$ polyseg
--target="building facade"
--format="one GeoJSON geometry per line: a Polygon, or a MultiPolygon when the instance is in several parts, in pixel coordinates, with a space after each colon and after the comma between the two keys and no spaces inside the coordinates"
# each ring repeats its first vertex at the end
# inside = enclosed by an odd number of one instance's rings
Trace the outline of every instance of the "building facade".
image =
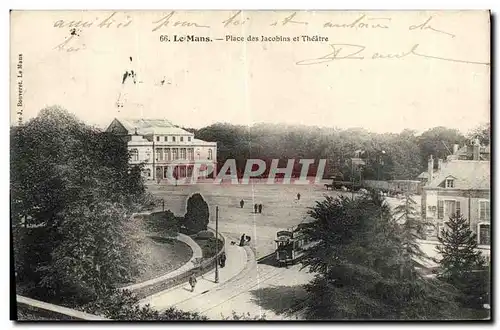
{"type": "Polygon", "coordinates": [[[427,183],[423,188],[421,205],[423,218],[434,225],[436,237],[440,232],[445,226],[445,222],[454,214],[458,212],[469,221],[471,230],[477,235],[477,240],[480,247],[489,248],[491,235],[490,226],[490,163],[489,158],[480,157],[481,147],[476,141],[471,159],[465,159],[458,157],[448,157],[447,161],[438,160],[437,170],[434,169],[434,160],[431,155],[428,164],[427,183]]]}
{"type": "MultiPolygon", "coordinates": [[[[143,164],[143,176],[148,180],[154,180],[159,182],[169,177],[178,178],[191,177],[195,162],[213,165],[214,171],[209,177],[216,173],[217,159],[217,143],[203,141],[195,138],[194,134],[176,126],[167,120],[161,119],[121,119],[115,118],[108,127],[106,131],[122,136],[126,142],[130,155],[130,164],[143,164]]],[[[200,170],[204,170],[202,165],[200,170]]]]}

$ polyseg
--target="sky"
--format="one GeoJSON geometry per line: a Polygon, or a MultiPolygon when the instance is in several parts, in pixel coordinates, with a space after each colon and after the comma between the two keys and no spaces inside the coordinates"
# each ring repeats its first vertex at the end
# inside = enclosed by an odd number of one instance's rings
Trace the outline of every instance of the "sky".
{"type": "Polygon", "coordinates": [[[489,18],[486,12],[300,12],[292,16],[294,12],[244,12],[229,20],[238,12],[86,12],[13,12],[11,16],[11,124],[17,122],[21,111],[23,122],[33,117],[45,106],[60,105],[87,123],[105,128],[115,117],[140,118],[166,118],[180,126],[198,128],[218,122],[246,125],[264,122],[346,128],[361,127],[373,132],[399,132],[406,128],[420,132],[436,126],[445,126],[466,132],[489,120],[490,107],[489,18]],[[189,35],[211,37],[213,42],[174,42],[173,38],[189,35]],[[261,41],[262,36],[290,38],[290,41],[261,41]],[[301,40],[303,35],[329,38],[319,42],[301,40]],[[232,38],[253,36],[260,41],[225,41],[232,38]],[[136,72],[136,84],[129,76],[122,85],[124,72],[136,72]],[[70,21],[87,22],[85,27],[81,25],[71,32],[70,21]],[[22,54],[22,73],[18,73],[19,54],[22,54]],[[162,42],[160,36],[168,36],[171,42],[162,42]],[[17,106],[20,90],[22,95],[22,106],[17,106]],[[364,59],[345,59],[350,54],[364,59]],[[324,63],[309,64],[320,57],[324,63]],[[408,54],[417,44],[417,54],[408,54]],[[332,60],[330,54],[335,51],[338,58],[332,60]]]}

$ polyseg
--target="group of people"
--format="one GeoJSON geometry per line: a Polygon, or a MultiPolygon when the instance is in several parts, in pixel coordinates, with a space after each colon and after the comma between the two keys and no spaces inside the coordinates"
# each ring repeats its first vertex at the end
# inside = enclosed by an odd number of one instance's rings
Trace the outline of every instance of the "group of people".
{"type": "MultiPolygon", "coordinates": [[[[262,213],[263,205],[261,204],[254,204],[254,213],[262,213]]],[[[240,202],[240,208],[243,208],[245,203],[243,199],[240,202]]]]}

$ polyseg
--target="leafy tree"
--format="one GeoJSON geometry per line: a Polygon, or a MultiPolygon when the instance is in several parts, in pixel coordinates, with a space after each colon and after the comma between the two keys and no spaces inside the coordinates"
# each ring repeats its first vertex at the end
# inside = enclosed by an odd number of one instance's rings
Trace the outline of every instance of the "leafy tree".
{"type": "Polygon", "coordinates": [[[485,260],[478,248],[476,236],[470,229],[469,221],[458,213],[450,217],[446,224],[448,228],[442,230],[439,239],[441,244],[436,248],[441,255],[439,277],[443,280],[459,289],[462,294],[459,301],[467,306],[476,305],[479,300],[479,297],[484,296],[489,292],[489,273],[486,269],[485,260]]]}
{"type": "Polygon", "coordinates": [[[134,274],[138,265],[137,250],[137,224],[130,220],[130,215],[139,210],[144,200],[145,190],[139,167],[129,165],[127,148],[120,137],[105,133],[82,123],[60,107],[52,107],[42,110],[38,116],[25,124],[11,129],[11,220],[13,229],[16,258],[17,282],[26,288],[31,288],[29,295],[48,301],[74,304],[91,300],[102,291],[134,274]]]}
{"type": "Polygon", "coordinates": [[[450,129],[443,127],[436,127],[426,131],[419,136],[419,141],[421,160],[422,167],[425,168],[430,155],[433,155],[435,159],[446,159],[447,156],[451,154],[454,143],[455,144],[463,145],[467,139],[456,129],[450,129]]]}
{"type": "Polygon", "coordinates": [[[373,193],[354,199],[343,197],[334,198],[329,196],[323,201],[319,202],[308,212],[313,220],[303,226],[302,232],[310,239],[319,243],[305,251],[306,255],[302,261],[303,266],[316,273],[315,279],[305,288],[309,293],[305,311],[307,319],[429,319],[449,318],[455,315],[456,305],[450,299],[454,289],[439,281],[419,277],[412,263],[405,262],[401,255],[404,247],[400,238],[401,230],[382,198],[373,193]],[[438,303],[441,308],[434,308],[438,303]]]}
{"type": "Polygon", "coordinates": [[[468,135],[467,136],[470,141],[474,141],[477,137],[479,140],[482,145],[488,145],[490,144],[491,136],[491,130],[490,123],[485,123],[474,129],[470,131],[468,135]]]}
{"type": "Polygon", "coordinates": [[[209,222],[209,210],[208,205],[200,194],[196,193],[189,197],[187,204],[187,211],[184,218],[184,225],[188,231],[192,233],[196,233],[203,230],[207,230],[207,226],[209,222]]]}

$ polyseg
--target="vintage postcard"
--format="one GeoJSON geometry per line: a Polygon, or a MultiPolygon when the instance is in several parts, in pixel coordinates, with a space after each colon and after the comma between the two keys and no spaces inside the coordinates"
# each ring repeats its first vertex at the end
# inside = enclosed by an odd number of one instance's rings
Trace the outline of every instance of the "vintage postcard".
{"type": "Polygon", "coordinates": [[[10,180],[12,271],[15,282],[13,320],[127,320],[131,321],[214,320],[490,320],[491,303],[490,156],[490,12],[484,11],[43,11],[13,10],[10,15],[10,158],[10,180]]]}

